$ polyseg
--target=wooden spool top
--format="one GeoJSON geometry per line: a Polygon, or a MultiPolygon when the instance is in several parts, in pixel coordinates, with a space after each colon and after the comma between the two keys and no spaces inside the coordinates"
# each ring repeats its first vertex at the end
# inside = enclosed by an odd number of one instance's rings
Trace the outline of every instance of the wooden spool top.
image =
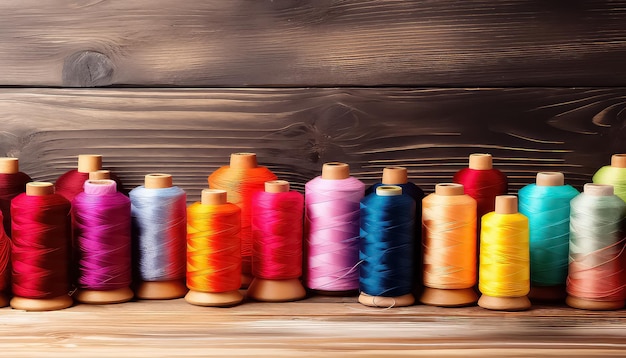
{"type": "Polygon", "coordinates": [[[437,184],[435,188],[435,194],[443,196],[449,196],[464,195],[464,187],[462,184],[450,183],[440,183],[442,184],[437,184]]]}
{"type": "Polygon", "coordinates": [[[376,188],[376,195],[381,196],[395,196],[402,195],[402,188],[398,186],[390,185],[384,185],[376,188]]]}
{"type": "Polygon", "coordinates": [[[536,177],[536,186],[564,186],[564,177],[563,173],[559,172],[539,172],[536,177]]]}
{"type": "Polygon", "coordinates": [[[408,182],[408,178],[407,169],[404,167],[387,167],[383,169],[382,180],[382,184],[405,184],[408,182]]]}
{"type": "Polygon", "coordinates": [[[102,156],[93,154],[82,154],[78,156],[78,164],[77,171],[83,173],[87,173],[94,172],[101,169],[102,165],[102,156]]]}
{"type": "Polygon", "coordinates": [[[144,183],[144,187],[148,189],[154,189],[169,188],[173,186],[173,180],[172,175],[168,174],[160,173],[153,173],[145,175],[144,183]]]}
{"type": "Polygon", "coordinates": [[[614,154],[611,158],[611,166],[614,167],[622,168],[626,168],[626,154],[614,154]]]}
{"type": "Polygon", "coordinates": [[[227,191],[218,189],[203,189],[201,193],[201,204],[206,205],[221,205],[227,203],[227,191]]]}
{"type": "Polygon", "coordinates": [[[230,168],[239,169],[245,169],[256,168],[258,165],[256,153],[240,152],[242,153],[232,153],[230,157],[230,168]]]}
{"type": "Polygon", "coordinates": [[[271,193],[275,193],[288,192],[290,189],[290,185],[288,181],[282,180],[271,180],[273,181],[268,181],[264,182],[265,192],[271,193]]]}
{"type": "Polygon", "coordinates": [[[588,195],[595,196],[610,196],[614,195],[614,187],[611,185],[598,184],[590,183],[586,183],[584,186],[584,193],[588,195]]]}
{"type": "Polygon", "coordinates": [[[26,195],[33,196],[38,196],[49,195],[54,193],[54,187],[52,183],[48,182],[31,182],[26,184],[26,195]]]}
{"type": "Polygon", "coordinates": [[[487,170],[492,169],[492,155],[484,153],[474,153],[469,156],[469,168],[476,170],[487,170]]]}
{"type": "Polygon", "coordinates": [[[517,196],[513,195],[500,195],[496,196],[495,203],[495,212],[498,214],[514,214],[518,212],[518,200],[517,196]]]}
{"type": "Polygon", "coordinates": [[[4,158],[0,158],[0,174],[14,174],[19,172],[19,162],[17,158],[3,157],[4,158]]]}
{"type": "Polygon", "coordinates": [[[322,179],[338,180],[345,179],[349,178],[350,172],[349,165],[345,163],[337,162],[330,162],[324,164],[322,168],[322,176],[321,174],[322,179]]]}
{"type": "Polygon", "coordinates": [[[96,170],[98,171],[89,172],[89,179],[92,180],[99,180],[110,179],[110,171],[108,170],[96,170]]]}

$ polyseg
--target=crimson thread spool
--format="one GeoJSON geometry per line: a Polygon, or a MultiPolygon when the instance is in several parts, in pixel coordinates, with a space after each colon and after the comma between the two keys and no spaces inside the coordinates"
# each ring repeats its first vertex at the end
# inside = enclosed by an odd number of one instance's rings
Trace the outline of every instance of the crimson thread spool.
{"type": "Polygon", "coordinates": [[[258,165],[256,153],[233,153],[230,157],[230,165],[221,167],[208,177],[209,188],[216,189],[226,190],[228,194],[227,201],[240,207],[242,224],[241,229],[242,271],[242,287],[247,287],[250,283],[252,279],[251,271],[252,253],[251,206],[253,194],[264,190],[264,183],[267,181],[276,180],[277,178],[268,168],[258,165]]]}
{"type": "Polygon", "coordinates": [[[7,235],[11,236],[11,217],[10,208],[11,200],[18,195],[25,192],[26,184],[32,180],[29,176],[19,171],[19,163],[17,158],[4,158],[0,158],[0,210],[4,217],[3,222],[4,230],[7,235]]]}
{"type": "Polygon", "coordinates": [[[12,258],[13,267],[12,274],[12,284],[14,296],[10,303],[13,308],[30,311],[43,311],[63,309],[72,305],[72,300],[68,293],[70,288],[69,265],[71,254],[71,229],[70,210],[71,204],[63,197],[54,193],[53,183],[41,182],[32,182],[27,184],[25,193],[21,194],[14,198],[11,205],[13,237],[12,258]]]}
{"type": "Polygon", "coordinates": [[[478,305],[486,309],[507,311],[519,311],[529,309],[531,304],[527,296],[530,290],[529,222],[527,218],[518,212],[518,201],[516,196],[510,195],[501,195],[496,197],[495,204],[495,211],[485,214],[482,218],[482,227],[480,239],[480,254],[479,287],[482,295],[478,301],[478,305]]]}
{"type": "MultiPolygon", "coordinates": [[[[10,265],[11,247],[11,243],[10,238],[6,234],[0,225],[0,307],[4,307],[9,305],[10,277],[11,272],[10,265]]],[[[2,218],[2,214],[0,211],[0,218],[2,218]]]]}
{"type": "Polygon", "coordinates": [[[252,271],[254,278],[247,291],[248,296],[258,301],[277,302],[282,302],[298,300],[306,297],[306,292],[299,278],[302,274],[302,243],[304,198],[300,193],[290,190],[289,182],[281,180],[265,182],[265,192],[259,192],[254,195],[252,205],[252,222],[253,244],[252,271]]]}
{"type": "Polygon", "coordinates": [[[186,248],[186,195],[181,189],[173,185],[173,180],[171,174],[154,173],[145,175],[144,185],[133,189],[129,194],[131,201],[131,211],[133,230],[134,252],[139,280],[135,293],[137,298],[144,299],[171,299],[183,297],[187,292],[185,282],[186,248]]]}
{"type": "MultiPolygon", "coordinates": [[[[99,171],[102,167],[102,156],[94,154],[82,154],[78,156],[78,162],[77,169],[73,169],[60,176],[55,183],[55,192],[63,196],[71,202],[77,194],[83,191],[84,182],[90,178],[90,173],[99,171]]],[[[111,179],[115,180],[117,184],[117,190],[123,192],[122,184],[118,178],[110,174],[109,173],[111,179]]]]}
{"type": "Polygon", "coordinates": [[[566,287],[568,295],[565,302],[570,306],[581,309],[594,310],[615,310],[625,307],[625,281],[626,209],[626,205],[619,197],[614,195],[614,186],[588,183],[584,185],[584,192],[571,200],[569,260],[569,267],[566,287]]]}
{"type": "Polygon", "coordinates": [[[454,175],[453,181],[463,185],[465,189],[465,193],[473,198],[477,201],[477,216],[479,219],[484,215],[495,210],[495,200],[496,196],[506,194],[508,189],[507,180],[506,176],[498,170],[493,168],[491,154],[479,153],[474,153],[469,156],[469,167],[461,170],[454,175]]]}
{"type": "Polygon", "coordinates": [[[85,181],[84,190],[75,197],[72,203],[72,209],[74,220],[74,231],[78,265],[78,271],[76,300],[83,303],[100,304],[120,303],[132,300],[133,294],[130,288],[131,280],[131,224],[130,199],[117,191],[115,181],[106,179],[94,180],[85,181]]]}
{"type": "Polygon", "coordinates": [[[423,304],[446,307],[455,307],[471,305],[476,303],[478,297],[473,287],[476,283],[477,272],[476,253],[477,242],[476,231],[476,200],[465,194],[463,185],[452,183],[436,184],[435,193],[426,196],[422,203],[422,231],[424,256],[423,260],[424,274],[424,291],[420,299],[423,304]]]}
{"type": "Polygon", "coordinates": [[[184,298],[188,303],[201,306],[212,306],[223,307],[236,305],[243,300],[243,295],[238,291],[241,284],[241,211],[239,207],[227,202],[227,192],[219,189],[204,189],[201,193],[201,201],[190,205],[187,210],[187,284],[189,291],[184,298]]]}

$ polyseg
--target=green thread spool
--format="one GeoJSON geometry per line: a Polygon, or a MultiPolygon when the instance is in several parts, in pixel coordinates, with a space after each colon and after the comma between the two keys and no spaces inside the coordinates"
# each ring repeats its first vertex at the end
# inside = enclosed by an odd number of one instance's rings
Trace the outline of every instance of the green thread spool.
{"type": "Polygon", "coordinates": [[[611,158],[611,165],[600,168],[593,176],[593,183],[600,184],[605,184],[614,186],[614,193],[626,203],[626,154],[614,154],[611,158]]]}

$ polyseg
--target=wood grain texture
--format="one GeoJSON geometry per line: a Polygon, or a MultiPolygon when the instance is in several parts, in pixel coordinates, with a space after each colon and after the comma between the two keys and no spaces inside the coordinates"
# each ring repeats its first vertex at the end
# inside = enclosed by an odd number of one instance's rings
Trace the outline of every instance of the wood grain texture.
{"type": "Polygon", "coordinates": [[[332,298],[315,297],[299,302],[277,304],[250,302],[231,308],[210,308],[191,306],[181,299],[170,301],[143,301],[104,306],[79,305],[62,311],[39,313],[18,311],[6,308],[0,310],[0,348],[6,357],[203,357],[207,356],[304,357],[353,356],[366,357],[410,356],[431,357],[520,357],[525,356],[622,357],[626,348],[626,315],[625,311],[609,312],[587,312],[561,307],[538,306],[528,312],[510,313],[494,312],[475,307],[457,309],[416,306],[393,309],[368,308],[357,303],[355,298],[332,298]]]}
{"type": "Polygon", "coordinates": [[[37,86],[95,86],[118,85],[159,86],[442,86],[617,86],[626,84],[623,60],[626,50],[626,1],[551,1],[511,0],[494,2],[489,0],[458,1],[292,0],[186,0],[103,0],[85,1],[47,0],[0,1],[0,85],[37,86]]]}
{"type": "Polygon", "coordinates": [[[408,166],[410,179],[430,193],[436,183],[449,182],[456,171],[467,166],[468,155],[475,152],[492,152],[496,167],[508,174],[512,192],[533,181],[537,171],[563,171],[569,183],[581,188],[598,168],[609,163],[611,154],[626,152],[626,130],[624,113],[626,88],[598,89],[381,89],[371,88],[305,89],[102,89],[98,90],[42,89],[0,89],[0,156],[19,156],[22,170],[37,180],[54,181],[62,173],[75,167],[77,154],[98,153],[104,155],[104,166],[116,172],[129,189],[141,184],[146,173],[168,172],[174,175],[174,183],[187,190],[190,200],[196,200],[210,173],[227,163],[231,152],[256,151],[260,162],[301,191],[305,182],[320,174],[323,162],[342,161],[350,164],[353,175],[370,184],[378,181],[385,165],[408,166]]]}

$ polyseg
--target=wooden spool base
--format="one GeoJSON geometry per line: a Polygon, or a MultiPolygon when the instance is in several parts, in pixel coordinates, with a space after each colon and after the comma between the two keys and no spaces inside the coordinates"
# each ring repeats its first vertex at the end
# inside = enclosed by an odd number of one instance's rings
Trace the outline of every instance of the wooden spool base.
{"type": "Polygon", "coordinates": [[[478,299],[478,296],[476,292],[473,288],[457,289],[440,289],[425,287],[423,292],[420,298],[420,302],[428,305],[444,307],[458,307],[475,305],[478,299]]]}
{"type": "Polygon", "coordinates": [[[242,273],[241,278],[241,289],[247,289],[250,285],[253,280],[254,277],[249,273],[242,273]]]}
{"type": "Polygon", "coordinates": [[[571,307],[580,309],[589,310],[603,311],[610,310],[617,310],[623,308],[625,305],[625,301],[622,300],[618,301],[598,301],[580,298],[568,295],[566,299],[566,304],[571,307]]]}
{"type": "Polygon", "coordinates": [[[21,297],[13,297],[10,302],[11,307],[15,309],[29,311],[48,311],[59,310],[67,308],[73,305],[73,301],[71,297],[67,295],[64,295],[53,298],[47,299],[33,299],[21,297]]]}
{"type": "Polygon", "coordinates": [[[509,311],[521,311],[529,309],[531,307],[531,303],[527,296],[517,297],[495,297],[484,295],[482,295],[478,301],[478,304],[480,307],[492,310],[509,311]]]}
{"type": "Polygon", "coordinates": [[[114,290],[78,290],[75,297],[78,302],[89,304],[113,304],[127,302],[133,298],[134,294],[130,288],[127,287],[114,290]]]}
{"type": "Polygon", "coordinates": [[[415,302],[414,296],[411,294],[407,294],[400,296],[393,297],[373,296],[363,293],[361,293],[358,300],[361,304],[372,307],[386,308],[399,307],[404,307],[413,305],[415,302]]]}
{"type": "Polygon", "coordinates": [[[300,300],[306,297],[306,291],[301,283],[299,279],[271,280],[254,278],[247,291],[246,295],[258,301],[271,302],[284,302],[300,300]]]}
{"type": "Polygon", "coordinates": [[[528,297],[531,301],[542,302],[563,302],[567,295],[566,290],[564,285],[559,285],[555,286],[531,286],[530,291],[528,297]]]}
{"type": "Polygon", "coordinates": [[[183,281],[174,280],[172,281],[141,282],[138,286],[136,292],[136,297],[139,299],[156,299],[160,300],[167,299],[174,299],[184,297],[188,290],[183,281]]]}
{"type": "Polygon", "coordinates": [[[189,303],[195,305],[209,307],[228,307],[236,305],[242,302],[244,296],[238,291],[232,291],[216,293],[203,292],[191,290],[185,295],[185,300],[189,303]]]}

